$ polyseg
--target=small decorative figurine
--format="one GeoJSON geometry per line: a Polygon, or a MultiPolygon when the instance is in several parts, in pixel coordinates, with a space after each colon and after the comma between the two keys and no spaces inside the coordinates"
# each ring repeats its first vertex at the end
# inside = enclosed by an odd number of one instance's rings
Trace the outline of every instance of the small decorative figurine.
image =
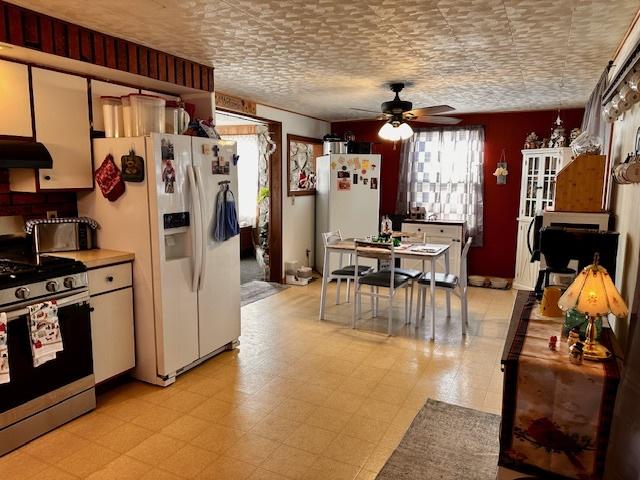
{"type": "Polygon", "coordinates": [[[566,147],[566,137],[563,122],[560,117],[559,112],[557,118],[553,125],[548,147],[553,148],[566,147]]]}
{"type": "Polygon", "coordinates": [[[578,365],[582,364],[583,360],[583,345],[580,341],[570,347],[569,352],[569,359],[571,363],[578,365]]]}
{"type": "Polygon", "coordinates": [[[557,337],[558,336],[550,336],[549,343],[549,349],[552,351],[556,351],[557,337]]]}
{"type": "Polygon", "coordinates": [[[539,139],[536,133],[532,132],[526,137],[524,145],[524,149],[533,149],[540,148],[539,145],[539,139]]]}
{"type": "Polygon", "coordinates": [[[567,342],[569,348],[575,344],[580,341],[579,332],[578,328],[575,327],[569,332],[567,342]]]}

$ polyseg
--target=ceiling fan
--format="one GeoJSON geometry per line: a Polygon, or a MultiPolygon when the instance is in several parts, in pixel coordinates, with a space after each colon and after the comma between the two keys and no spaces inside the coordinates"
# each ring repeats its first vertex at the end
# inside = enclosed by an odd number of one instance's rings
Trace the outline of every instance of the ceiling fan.
{"type": "Polygon", "coordinates": [[[413,131],[407,121],[437,124],[454,125],[460,123],[462,119],[446,116],[442,116],[437,114],[449,112],[455,109],[447,105],[440,105],[413,109],[413,104],[408,101],[401,100],[398,93],[405,88],[405,83],[390,83],[390,89],[396,94],[393,100],[382,103],[381,108],[381,113],[370,110],[355,108],[351,109],[372,113],[378,113],[377,120],[386,120],[386,122],[380,129],[378,133],[381,138],[394,141],[406,139],[413,135],[413,131]]]}

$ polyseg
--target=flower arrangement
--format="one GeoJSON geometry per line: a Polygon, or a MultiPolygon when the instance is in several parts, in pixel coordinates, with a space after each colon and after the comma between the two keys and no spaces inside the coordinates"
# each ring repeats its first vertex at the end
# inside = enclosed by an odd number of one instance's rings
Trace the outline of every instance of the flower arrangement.
{"type": "Polygon", "coordinates": [[[494,176],[499,177],[506,177],[509,173],[506,167],[498,166],[493,174],[494,176]]]}
{"type": "Polygon", "coordinates": [[[497,167],[493,174],[497,180],[497,184],[506,184],[506,179],[509,173],[507,167],[505,149],[502,149],[501,155],[499,160],[497,163],[497,167]]]}

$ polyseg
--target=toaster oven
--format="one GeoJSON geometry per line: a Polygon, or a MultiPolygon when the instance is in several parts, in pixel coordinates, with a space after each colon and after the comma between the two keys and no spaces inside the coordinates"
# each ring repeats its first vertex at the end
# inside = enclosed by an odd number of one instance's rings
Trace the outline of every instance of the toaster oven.
{"type": "Polygon", "coordinates": [[[36,253],[42,253],[85,250],[96,248],[95,235],[95,231],[91,224],[82,222],[72,221],[70,222],[48,223],[37,223],[33,228],[34,242],[36,253]]]}

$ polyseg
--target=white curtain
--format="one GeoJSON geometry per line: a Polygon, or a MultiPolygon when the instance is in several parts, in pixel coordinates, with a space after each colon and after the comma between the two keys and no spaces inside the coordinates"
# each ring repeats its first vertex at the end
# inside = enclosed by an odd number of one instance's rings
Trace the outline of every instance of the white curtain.
{"type": "Polygon", "coordinates": [[[403,143],[401,165],[396,213],[406,214],[411,207],[425,207],[427,215],[435,215],[438,220],[465,220],[468,233],[473,236],[473,245],[482,245],[483,219],[483,178],[484,130],[482,126],[446,127],[417,130],[412,137],[403,143]]]}
{"type": "Polygon", "coordinates": [[[223,140],[228,140],[235,141],[237,145],[237,154],[239,155],[238,168],[238,205],[239,221],[241,225],[246,225],[255,226],[258,190],[258,178],[259,170],[258,166],[259,154],[259,148],[258,135],[222,135],[223,140]]]}

